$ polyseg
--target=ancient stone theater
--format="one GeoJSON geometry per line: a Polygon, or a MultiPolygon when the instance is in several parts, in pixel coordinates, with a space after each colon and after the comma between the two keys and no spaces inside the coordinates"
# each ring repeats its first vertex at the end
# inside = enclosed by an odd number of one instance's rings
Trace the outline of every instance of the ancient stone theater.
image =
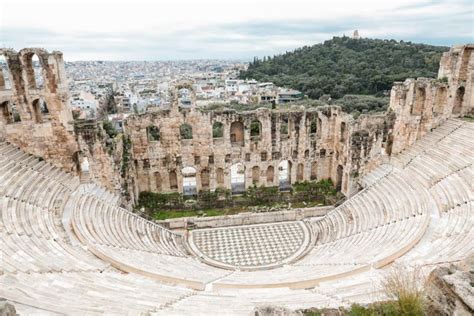
{"type": "Polygon", "coordinates": [[[329,308],[387,300],[381,283],[394,267],[417,267],[427,274],[441,264],[460,262],[474,251],[474,194],[473,190],[474,134],[474,64],[473,45],[453,46],[441,59],[438,78],[417,78],[393,83],[387,113],[363,114],[355,119],[337,106],[262,108],[253,111],[207,110],[196,107],[194,94],[189,104],[180,102],[180,89],[193,89],[188,82],[177,82],[170,91],[172,102],[168,108],[127,116],[122,135],[110,141],[100,122],[73,120],[62,52],[33,48],[0,51],[7,61],[8,71],[0,79],[0,297],[10,300],[20,315],[86,315],[109,314],[158,315],[250,315],[255,308],[270,305],[294,310],[314,307],[329,308]],[[344,201],[329,209],[324,216],[304,216],[305,210],[295,209],[263,221],[244,220],[239,223],[179,230],[146,219],[131,211],[141,192],[192,194],[221,188],[237,194],[253,186],[277,187],[282,191],[290,189],[294,183],[329,179],[345,197],[344,201]],[[32,58],[36,55],[41,63],[43,82],[39,85],[34,76],[32,58]]]}

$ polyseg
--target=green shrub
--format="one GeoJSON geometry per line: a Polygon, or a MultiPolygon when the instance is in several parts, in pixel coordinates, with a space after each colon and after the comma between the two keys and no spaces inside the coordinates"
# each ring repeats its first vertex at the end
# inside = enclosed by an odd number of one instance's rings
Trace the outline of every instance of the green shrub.
{"type": "Polygon", "coordinates": [[[104,120],[103,123],[103,127],[106,133],[110,138],[114,138],[118,135],[118,131],[114,128],[113,123],[108,120],[104,120]]]}

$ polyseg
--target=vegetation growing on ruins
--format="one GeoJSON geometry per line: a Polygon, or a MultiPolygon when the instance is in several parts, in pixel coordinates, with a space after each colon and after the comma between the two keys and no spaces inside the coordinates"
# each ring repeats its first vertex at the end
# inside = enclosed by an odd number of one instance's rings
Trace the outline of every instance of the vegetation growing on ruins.
{"type": "Polygon", "coordinates": [[[102,124],[105,131],[110,138],[113,138],[118,135],[118,131],[114,128],[113,123],[108,120],[104,120],[102,124]]]}
{"type": "Polygon", "coordinates": [[[261,59],[256,58],[249,66],[248,70],[241,72],[240,78],[251,78],[262,81],[271,81],[280,86],[284,86],[299,90],[307,94],[310,98],[317,99],[326,94],[337,99],[349,94],[361,94],[382,96],[385,91],[390,90],[394,81],[403,81],[407,78],[428,77],[436,77],[441,56],[443,52],[447,51],[449,47],[435,46],[402,41],[371,39],[355,39],[346,36],[342,37],[336,37],[323,43],[299,48],[291,52],[261,59]]]}
{"type": "Polygon", "coordinates": [[[337,193],[331,180],[323,180],[316,182],[309,182],[295,183],[291,192],[280,192],[278,187],[250,187],[241,195],[232,195],[230,190],[218,189],[214,192],[206,191],[199,192],[196,196],[188,197],[180,193],[172,193],[164,194],[144,191],[139,194],[139,200],[135,210],[144,210],[144,216],[155,219],[161,219],[192,216],[212,216],[236,214],[236,213],[249,211],[250,207],[266,206],[269,210],[280,210],[290,204],[293,207],[307,207],[321,205],[331,205],[337,202],[340,196],[337,193]]]}
{"type": "MultiPolygon", "coordinates": [[[[357,95],[349,94],[351,95],[346,95],[339,99],[328,99],[323,101],[311,99],[306,99],[290,103],[276,105],[279,108],[289,108],[293,106],[303,106],[307,108],[330,105],[339,105],[346,113],[352,113],[355,117],[363,113],[381,112],[387,110],[389,103],[389,97],[381,96],[383,97],[377,97],[373,95],[357,95]]],[[[238,111],[245,111],[254,110],[258,108],[272,108],[272,104],[246,104],[232,103],[228,104],[224,103],[213,103],[202,109],[205,111],[231,109],[238,111]]]]}
{"type": "Polygon", "coordinates": [[[364,305],[354,304],[348,309],[344,308],[339,308],[336,313],[334,309],[332,313],[326,309],[312,309],[304,310],[303,313],[306,316],[333,315],[331,314],[354,316],[394,316],[398,315],[407,316],[421,316],[425,315],[426,306],[424,300],[423,284],[426,278],[421,274],[421,270],[417,267],[410,269],[396,266],[385,276],[381,284],[385,294],[391,300],[377,302],[363,306],[364,305]]]}

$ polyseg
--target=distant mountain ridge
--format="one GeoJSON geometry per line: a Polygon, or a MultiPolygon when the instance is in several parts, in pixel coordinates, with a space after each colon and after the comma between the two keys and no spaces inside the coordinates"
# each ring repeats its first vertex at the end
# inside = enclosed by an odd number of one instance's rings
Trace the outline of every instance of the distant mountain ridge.
{"type": "Polygon", "coordinates": [[[288,87],[302,91],[311,98],[316,99],[325,94],[329,94],[333,98],[340,98],[347,94],[359,94],[382,95],[383,91],[390,89],[394,81],[402,81],[410,77],[436,77],[442,52],[449,51],[448,47],[414,43],[401,41],[362,38],[357,39],[344,36],[334,38],[323,43],[299,48],[287,53],[261,59],[255,59],[250,64],[247,70],[240,73],[241,78],[252,78],[262,81],[271,81],[280,86],[288,87]]]}

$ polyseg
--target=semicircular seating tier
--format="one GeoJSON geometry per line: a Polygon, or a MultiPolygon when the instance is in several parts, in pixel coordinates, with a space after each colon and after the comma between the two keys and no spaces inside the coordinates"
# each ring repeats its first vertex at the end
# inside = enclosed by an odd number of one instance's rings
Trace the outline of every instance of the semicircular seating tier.
{"type": "Polygon", "coordinates": [[[411,147],[382,164],[362,179],[363,189],[323,217],[288,223],[236,227],[193,231],[189,237],[168,230],[118,206],[118,197],[95,184],[80,184],[79,178],[61,170],[4,142],[0,142],[0,296],[13,301],[21,314],[133,314],[170,315],[222,313],[247,316],[255,306],[270,304],[291,308],[334,307],[385,299],[380,282],[393,265],[420,266],[427,272],[440,263],[458,261],[474,251],[474,195],[473,191],[474,123],[451,119],[418,141],[411,147]],[[267,238],[262,247],[247,245],[248,250],[235,248],[255,236],[267,238]],[[223,238],[226,249],[213,246],[212,238],[223,238]],[[269,247],[274,232],[278,247],[269,247]],[[245,271],[244,266],[256,267],[251,271],[245,271]]]}

